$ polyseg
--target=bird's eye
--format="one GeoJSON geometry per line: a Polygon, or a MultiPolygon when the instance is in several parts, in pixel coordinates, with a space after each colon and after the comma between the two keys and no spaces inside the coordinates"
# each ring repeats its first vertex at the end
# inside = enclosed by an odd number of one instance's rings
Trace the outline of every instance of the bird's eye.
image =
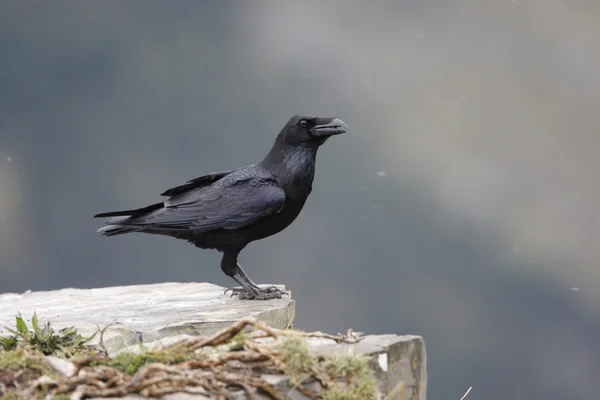
{"type": "Polygon", "coordinates": [[[299,123],[300,126],[302,127],[306,127],[308,124],[306,120],[301,120],[299,123]]]}

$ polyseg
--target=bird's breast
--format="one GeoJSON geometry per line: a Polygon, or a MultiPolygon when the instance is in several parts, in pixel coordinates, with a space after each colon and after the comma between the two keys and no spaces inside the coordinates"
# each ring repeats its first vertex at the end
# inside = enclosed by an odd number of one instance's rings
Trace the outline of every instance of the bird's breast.
{"type": "Polygon", "coordinates": [[[278,231],[286,227],[293,222],[300,213],[306,201],[307,195],[299,198],[288,198],[284,206],[278,213],[274,215],[274,222],[277,227],[278,231]]]}

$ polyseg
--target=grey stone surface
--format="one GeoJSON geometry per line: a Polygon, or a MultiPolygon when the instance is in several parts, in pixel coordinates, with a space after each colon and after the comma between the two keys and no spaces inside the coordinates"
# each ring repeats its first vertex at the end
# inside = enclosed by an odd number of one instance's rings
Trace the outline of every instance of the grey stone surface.
{"type": "MultiPolygon", "coordinates": [[[[135,344],[140,340],[150,342],[161,338],[179,334],[200,335],[209,335],[243,317],[251,316],[278,328],[284,328],[293,321],[295,304],[291,297],[285,296],[280,300],[258,301],[245,301],[223,293],[225,288],[207,283],[163,283],[161,284],[109,287],[96,289],[78,289],[70,288],[54,291],[26,292],[22,294],[9,293],[0,295],[0,335],[5,334],[4,326],[14,327],[16,314],[20,312],[28,324],[35,311],[41,323],[49,320],[56,329],[74,325],[82,335],[91,335],[100,327],[111,325],[104,334],[104,343],[112,354],[121,348],[135,344]]],[[[91,343],[97,343],[99,338],[98,334],[91,343]]],[[[275,285],[280,288],[285,289],[283,285],[275,285]]]]}
{"type": "MultiPolygon", "coordinates": [[[[309,349],[314,353],[320,355],[347,354],[357,354],[370,356],[381,399],[392,400],[426,400],[427,374],[427,360],[424,342],[420,336],[387,334],[389,335],[369,335],[362,337],[358,343],[346,344],[338,344],[329,339],[312,338],[308,339],[309,349]]],[[[262,375],[263,380],[277,388],[278,392],[292,400],[304,400],[309,398],[296,390],[291,390],[286,377],[281,375],[262,375]]],[[[188,339],[190,335],[179,335],[174,337],[165,338],[152,343],[143,346],[150,349],[166,345],[170,345],[178,341],[188,339]]],[[[305,382],[310,390],[317,394],[320,390],[320,386],[315,382],[305,382]]],[[[140,351],[139,346],[130,346],[122,351],[140,351]]],[[[246,399],[246,393],[241,390],[235,398],[246,399]]],[[[194,397],[180,397],[174,396],[169,399],[176,400],[193,399],[194,397]]],[[[256,399],[269,399],[270,397],[256,393],[256,399]]],[[[261,342],[272,343],[273,339],[261,339],[261,342]]]]}
{"type": "MultiPolygon", "coordinates": [[[[309,339],[309,349],[314,353],[324,355],[348,353],[366,355],[370,357],[378,387],[378,391],[381,399],[392,400],[426,400],[427,374],[427,360],[425,344],[421,336],[403,335],[372,335],[364,336],[360,342],[353,344],[336,344],[333,340],[323,339],[309,339]]],[[[285,377],[278,376],[271,378],[273,382],[279,389],[280,393],[285,394],[289,393],[292,400],[309,400],[303,394],[295,390],[291,392],[285,377]]],[[[319,385],[314,384],[314,388],[309,388],[314,392],[318,392],[319,385]]]]}
{"type": "Polygon", "coordinates": [[[424,341],[420,336],[410,335],[398,335],[389,334],[385,335],[372,335],[364,336],[358,344],[338,344],[328,339],[313,339],[309,341],[310,349],[316,353],[324,355],[335,353],[351,353],[366,355],[371,357],[379,390],[384,399],[415,400],[425,400],[427,383],[426,352],[424,341]]]}
{"type": "Polygon", "coordinates": [[[71,362],[62,358],[51,356],[46,356],[45,359],[46,361],[56,374],[59,376],[68,378],[74,376],[76,369],[75,365],[71,362]]]}
{"type": "MultiPolygon", "coordinates": [[[[138,350],[140,338],[145,348],[151,348],[200,335],[210,335],[244,317],[250,316],[266,322],[271,326],[283,329],[293,322],[295,303],[290,297],[268,301],[244,301],[223,294],[224,288],[206,283],[165,283],[161,284],[114,287],[95,289],[67,289],[45,292],[28,292],[21,294],[0,294],[0,335],[5,334],[3,326],[14,326],[14,317],[19,311],[27,322],[36,311],[41,322],[50,321],[55,328],[74,326],[84,335],[92,334],[97,328],[113,324],[106,332],[104,341],[112,355],[120,350],[138,350]]],[[[309,339],[309,349],[317,354],[350,353],[369,355],[373,366],[381,399],[398,400],[426,400],[427,364],[425,346],[422,337],[409,335],[367,335],[360,342],[352,344],[338,344],[328,339],[309,339]]],[[[285,376],[273,375],[262,375],[264,379],[275,386],[284,398],[295,400],[308,399],[301,392],[291,389],[285,376]]],[[[200,394],[179,393],[166,396],[162,400],[191,400],[208,398],[200,394]]],[[[246,399],[246,393],[240,390],[233,398],[246,399]]],[[[320,391],[317,383],[305,382],[315,387],[309,388],[314,392],[320,391]]],[[[55,362],[54,369],[67,371],[66,367],[55,362]]],[[[131,396],[122,399],[145,399],[140,396],[131,396]]],[[[263,395],[256,393],[256,399],[267,399],[263,395]]]]}

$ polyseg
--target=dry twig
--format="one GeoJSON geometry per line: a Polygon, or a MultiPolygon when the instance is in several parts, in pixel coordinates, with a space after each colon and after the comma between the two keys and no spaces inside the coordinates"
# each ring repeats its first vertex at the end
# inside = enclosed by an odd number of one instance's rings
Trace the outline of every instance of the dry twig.
{"type": "Polygon", "coordinates": [[[469,387],[467,391],[465,393],[461,398],[460,400],[464,400],[467,396],[471,390],[472,388],[473,387],[469,387]]]}
{"type": "MultiPolygon", "coordinates": [[[[258,376],[266,371],[270,373],[283,373],[287,365],[281,360],[278,339],[292,335],[299,335],[306,338],[318,338],[331,340],[337,343],[354,343],[359,340],[360,334],[332,335],[319,332],[306,333],[272,328],[265,323],[252,318],[245,318],[208,337],[198,337],[164,347],[160,351],[178,354],[191,354],[192,358],[169,365],[158,362],[145,365],[132,375],[118,369],[106,353],[88,356],[73,362],[77,370],[72,377],[53,380],[43,376],[32,382],[25,382],[22,387],[17,387],[15,392],[31,399],[42,398],[45,393],[66,395],[70,394],[72,399],[82,399],[90,397],[119,397],[134,394],[139,394],[151,397],[159,397],[176,392],[197,393],[229,398],[232,390],[243,390],[251,400],[257,397],[253,394],[258,390],[277,400],[282,399],[274,388],[258,376]],[[231,339],[247,329],[247,334],[240,335],[235,347],[209,354],[201,353],[195,354],[197,350],[207,347],[215,347],[230,343],[231,339]],[[274,341],[263,341],[258,339],[270,338],[274,341]]],[[[312,400],[320,397],[320,393],[313,393],[304,386],[307,382],[319,382],[322,388],[327,388],[330,383],[321,366],[315,365],[307,372],[305,379],[296,383],[293,389],[297,389],[312,400]]],[[[100,331],[100,346],[105,350],[102,340],[105,329],[100,331]]]]}

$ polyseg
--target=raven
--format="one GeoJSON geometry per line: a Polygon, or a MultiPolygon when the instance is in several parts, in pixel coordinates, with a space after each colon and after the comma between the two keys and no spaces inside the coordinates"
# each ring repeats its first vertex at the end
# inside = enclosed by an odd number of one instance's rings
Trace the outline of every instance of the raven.
{"type": "Polygon", "coordinates": [[[97,230],[103,235],[110,236],[133,232],[163,235],[186,240],[201,249],[215,249],[222,253],[221,268],[224,273],[234,279],[241,287],[229,289],[241,299],[265,300],[279,298],[285,293],[274,287],[262,288],[256,285],[242,269],[238,262],[238,255],[249,243],[278,233],[291,224],[299,214],[312,190],[315,168],[316,154],[319,148],[331,136],[346,133],[348,126],[339,119],[295,115],[286,124],[278,135],[270,151],[261,162],[232,170],[208,174],[191,180],[184,184],[170,189],[160,195],[170,197],[165,201],[138,209],[97,214],[93,218],[106,218],[104,227],[97,230]]]}

